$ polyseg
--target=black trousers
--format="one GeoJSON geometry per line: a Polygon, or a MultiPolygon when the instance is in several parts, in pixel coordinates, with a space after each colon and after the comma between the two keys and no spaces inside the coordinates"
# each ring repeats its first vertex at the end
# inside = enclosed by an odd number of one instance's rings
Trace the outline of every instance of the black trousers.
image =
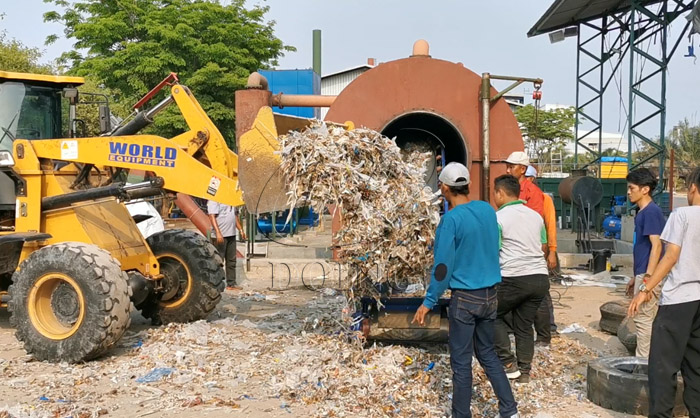
{"type": "Polygon", "coordinates": [[[653,323],[650,349],[649,366],[649,398],[650,404],[649,417],[658,418],[671,418],[675,402],[677,379],[677,374],[680,369],[684,384],[683,399],[691,418],[700,418],[700,300],[679,304],[659,306],[657,315],[653,323]]]}
{"type": "Polygon", "coordinates": [[[550,292],[547,292],[535,315],[534,324],[537,335],[537,340],[547,343],[551,342],[551,337],[552,331],[556,331],[556,325],[553,319],[554,318],[553,305],[550,292]]]}
{"type": "Polygon", "coordinates": [[[532,329],[536,313],[549,289],[549,283],[548,276],[544,274],[513,277],[503,277],[498,289],[498,302],[497,319],[495,325],[495,338],[496,350],[504,366],[516,361],[516,357],[511,350],[510,340],[508,336],[508,328],[504,320],[507,314],[512,312],[513,318],[513,329],[515,336],[518,369],[525,373],[530,373],[532,359],[534,355],[534,335],[532,329]]]}
{"type": "Polygon", "coordinates": [[[224,259],[225,265],[226,283],[227,287],[232,287],[237,285],[236,278],[236,263],[237,259],[236,240],[236,235],[228,237],[224,237],[224,242],[220,245],[217,248],[220,254],[224,259]]]}

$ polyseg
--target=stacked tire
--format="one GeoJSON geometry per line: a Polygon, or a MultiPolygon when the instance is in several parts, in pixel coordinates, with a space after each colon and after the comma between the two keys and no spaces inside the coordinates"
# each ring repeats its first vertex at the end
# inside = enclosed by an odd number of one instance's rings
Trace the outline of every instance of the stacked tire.
{"type": "Polygon", "coordinates": [[[618,338],[628,351],[630,355],[634,355],[636,351],[637,341],[636,327],[634,322],[631,318],[627,317],[620,324],[618,328],[617,334],[618,338]]]}
{"type": "Polygon", "coordinates": [[[610,334],[617,335],[618,328],[627,315],[627,311],[629,304],[628,300],[623,299],[604,303],[600,308],[601,318],[599,324],[601,330],[610,334]]]}
{"type": "MultiPolygon", "coordinates": [[[[632,357],[614,357],[594,360],[589,363],[587,373],[587,395],[589,400],[599,406],[619,412],[630,414],[648,416],[649,407],[648,364],[647,359],[632,357]]],[[[674,416],[687,416],[687,411],[682,401],[683,383],[679,375],[674,412],[674,416]]]]}

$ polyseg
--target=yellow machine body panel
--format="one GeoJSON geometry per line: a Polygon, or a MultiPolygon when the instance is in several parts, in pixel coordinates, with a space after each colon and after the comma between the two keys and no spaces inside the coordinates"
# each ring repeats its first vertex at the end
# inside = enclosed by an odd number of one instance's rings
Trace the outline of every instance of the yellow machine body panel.
{"type": "Polygon", "coordinates": [[[238,155],[229,149],[223,136],[188,89],[181,85],[173,85],[171,89],[171,94],[177,105],[190,130],[174,137],[170,141],[185,149],[189,155],[194,155],[201,150],[206,155],[206,160],[213,170],[233,178],[237,178],[238,172],[238,155]]]}
{"type": "Polygon", "coordinates": [[[27,82],[36,82],[59,85],[69,85],[76,86],[84,84],[85,81],[83,77],[65,76],[47,75],[43,74],[25,73],[16,72],[0,71],[0,81],[6,80],[10,81],[27,82]]]}
{"type": "MultiPolygon", "coordinates": [[[[234,206],[243,205],[243,194],[238,185],[238,157],[228,147],[222,135],[186,86],[175,83],[170,87],[170,92],[190,130],[171,139],[150,135],[105,136],[84,138],[43,139],[42,135],[34,139],[14,139],[12,146],[15,175],[23,180],[23,191],[16,196],[14,231],[6,230],[2,235],[18,232],[48,233],[53,237],[45,241],[28,242],[22,251],[20,262],[41,246],[68,241],[77,241],[95,245],[110,252],[120,263],[123,270],[137,270],[146,277],[160,278],[159,264],[125,206],[114,197],[77,203],[58,209],[42,210],[42,199],[76,192],[92,186],[74,184],[81,170],[93,166],[103,170],[107,167],[150,172],[163,179],[163,189],[234,206]],[[69,163],[56,170],[56,163],[61,161],[69,163]]],[[[9,81],[56,89],[83,84],[83,78],[5,72],[0,71],[0,82],[9,81]]],[[[61,108],[54,106],[51,111],[58,112],[61,108]]],[[[97,182],[104,184],[104,176],[97,182]]],[[[95,174],[90,174],[94,185],[95,174]]]]}
{"type": "MultiPolygon", "coordinates": [[[[120,261],[123,270],[137,270],[147,277],[157,278],[160,274],[157,260],[150,250],[125,206],[114,198],[109,198],[42,212],[41,201],[42,197],[58,196],[75,191],[70,188],[77,174],[72,165],[65,167],[65,171],[55,171],[50,167],[41,168],[33,146],[40,141],[16,140],[14,146],[15,165],[12,170],[26,181],[26,194],[17,197],[15,228],[18,231],[44,232],[50,234],[51,238],[42,242],[27,243],[23,248],[20,262],[41,246],[70,241],[76,241],[94,244],[111,253],[114,258],[120,261]]],[[[10,234],[14,232],[5,232],[0,235],[10,234]]]]}
{"type": "MultiPolygon", "coordinates": [[[[44,216],[42,220],[42,231],[52,235],[49,244],[75,240],[76,231],[80,231],[81,239],[76,241],[90,242],[107,251],[116,259],[120,261],[123,270],[137,270],[148,277],[159,275],[157,258],[149,252],[149,248],[130,214],[124,205],[113,198],[109,198],[82,205],[77,204],[72,207],[44,212],[44,216]]],[[[70,192],[70,184],[74,178],[48,175],[46,179],[48,193],[57,192],[58,195],[70,192]]]]}

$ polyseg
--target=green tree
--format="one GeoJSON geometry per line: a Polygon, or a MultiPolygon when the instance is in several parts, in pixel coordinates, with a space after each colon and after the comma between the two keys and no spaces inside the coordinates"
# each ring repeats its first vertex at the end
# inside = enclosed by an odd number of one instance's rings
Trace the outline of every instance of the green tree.
{"type": "Polygon", "coordinates": [[[114,102],[112,99],[114,96],[113,92],[105,88],[92,77],[85,77],[85,83],[78,88],[80,93],[79,97],[80,99],[76,111],[76,117],[84,123],[79,125],[78,132],[81,136],[100,136],[99,109],[99,104],[108,103],[112,114],[122,119],[128,116],[130,112],[129,106],[124,102],[114,102]]]}
{"type": "Polygon", "coordinates": [[[549,110],[537,109],[532,105],[527,105],[520,108],[516,111],[516,117],[520,125],[527,149],[535,154],[539,162],[543,162],[543,157],[556,150],[562,149],[566,143],[572,140],[574,135],[573,128],[575,124],[575,107],[560,108],[549,110]]]}
{"type": "MultiPolygon", "coordinates": [[[[665,147],[666,151],[664,167],[666,171],[666,177],[670,169],[670,151],[674,150],[675,167],[674,171],[675,185],[679,184],[678,180],[688,174],[692,169],[700,164],[700,125],[694,125],[688,119],[684,119],[676,124],[666,135],[665,147]]],[[[643,165],[654,170],[658,168],[658,160],[655,158],[648,159],[658,152],[656,148],[644,142],[641,146],[634,150],[632,154],[632,162],[637,164],[643,161],[647,160],[643,165]]],[[[659,141],[657,136],[654,141],[659,141]]]]}
{"type": "Polygon", "coordinates": [[[675,165],[682,170],[688,170],[700,165],[700,125],[692,125],[687,118],[677,124],[669,133],[666,140],[670,147],[674,149],[675,159],[675,165]]]}
{"type": "MultiPolygon", "coordinates": [[[[68,66],[73,74],[91,76],[116,95],[118,101],[133,104],[172,71],[177,73],[182,83],[191,88],[205,110],[231,145],[235,135],[234,92],[244,87],[247,76],[253,71],[275,65],[282,53],[293,49],[274,36],[274,22],[266,22],[264,17],[269,8],[257,6],[247,10],[244,0],[233,0],[222,3],[218,0],[44,0],[63,9],[44,14],[45,21],[63,23],[65,36],[75,41],[74,50],[63,54],[60,61],[68,66]]],[[[157,118],[152,132],[168,137],[183,131],[187,126],[172,106],[157,118]]],[[[57,38],[54,34],[47,39],[48,44],[57,38]]]]}
{"type": "Polygon", "coordinates": [[[52,73],[52,66],[45,64],[41,64],[42,52],[37,48],[28,47],[14,39],[8,39],[6,32],[2,31],[0,34],[0,68],[4,71],[47,74],[52,73]]]}
{"type": "Polygon", "coordinates": [[[608,148],[602,151],[601,156],[603,157],[620,157],[627,158],[627,154],[615,148],[608,148]]]}
{"type": "MultiPolygon", "coordinates": [[[[587,152],[579,152],[578,157],[578,162],[577,167],[582,168],[593,161],[594,159],[593,155],[587,152]]],[[[563,164],[562,171],[570,173],[575,168],[574,159],[574,154],[568,154],[563,159],[563,164]]]]}

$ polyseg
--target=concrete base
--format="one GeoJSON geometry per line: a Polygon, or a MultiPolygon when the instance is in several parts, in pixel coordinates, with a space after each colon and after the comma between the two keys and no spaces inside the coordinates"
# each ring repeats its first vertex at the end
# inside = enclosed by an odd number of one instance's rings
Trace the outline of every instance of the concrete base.
{"type": "MultiPolygon", "coordinates": [[[[592,258],[592,254],[564,253],[558,253],[560,264],[562,268],[577,268],[588,263],[592,258]]],[[[613,254],[610,260],[611,264],[620,268],[622,273],[631,273],[633,266],[633,258],[632,254],[613,254]]]]}
{"type": "MultiPolygon", "coordinates": [[[[621,240],[601,239],[591,239],[594,249],[602,249],[609,248],[613,250],[613,253],[622,255],[625,254],[632,254],[633,244],[621,240]]],[[[576,239],[560,239],[556,241],[559,253],[578,253],[579,249],[576,245],[576,239]]]]}
{"type": "Polygon", "coordinates": [[[251,260],[251,270],[244,273],[249,280],[268,283],[268,287],[279,290],[294,287],[309,287],[317,289],[326,288],[340,289],[347,282],[347,268],[327,259],[311,258],[304,259],[300,258],[258,258],[251,260]]]}

